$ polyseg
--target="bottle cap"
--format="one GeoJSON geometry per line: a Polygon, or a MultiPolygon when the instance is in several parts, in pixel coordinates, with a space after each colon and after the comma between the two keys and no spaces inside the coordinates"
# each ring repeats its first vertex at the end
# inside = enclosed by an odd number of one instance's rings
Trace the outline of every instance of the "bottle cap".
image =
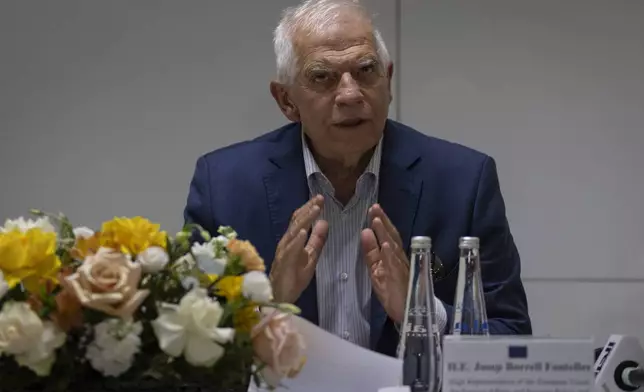
{"type": "Polygon", "coordinates": [[[468,249],[477,248],[478,250],[480,242],[478,237],[461,237],[459,240],[459,248],[462,249],[468,249]]]}
{"type": "Polygon", "coordinates": [[[416,236],[412,238],[411,243],[411,248],[414,249],[420,249],[431,248],[432,242],[430,237],[426,236],[416,236]]]}

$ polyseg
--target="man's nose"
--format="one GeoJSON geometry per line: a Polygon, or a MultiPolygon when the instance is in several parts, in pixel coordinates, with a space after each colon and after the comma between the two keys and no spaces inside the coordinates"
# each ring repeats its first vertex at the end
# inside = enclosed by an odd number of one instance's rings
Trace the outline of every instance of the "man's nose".
{"type": "Polygon", "coordinates": [[[362,103],[364,97],[358,84],[355,80],[350,73],[344,73],[338,85],[337,93],[336,98],[336,103],[339,105],[353,105],[357,104],[362,103]]]}

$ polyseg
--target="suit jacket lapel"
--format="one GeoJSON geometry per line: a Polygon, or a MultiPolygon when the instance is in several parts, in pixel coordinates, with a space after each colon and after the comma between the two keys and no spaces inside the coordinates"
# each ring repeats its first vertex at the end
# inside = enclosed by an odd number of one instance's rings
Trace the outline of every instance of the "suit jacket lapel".
{"type": "MultiPolygon", "coordinates": [[[[273,153],[269,159],[272,164],[271,170],[264,176],[264,181],[273,234],[276,246],[287,230],[292,214],[309,200],[309,192],[304,165],[301,138],[301,128],[299,124],[294,124],[292,129],[287,130],[283,139],[276,143],[273,153]]],[[[302,310],[301,316],[314,323],[318,324],[317,294],[315,277],[296,303],[302,310]]]]}
{"type": "MultiPolygon", "coordinates": [[[[415,219],[422,188],[422,179],[414,175],[414,166],[421,157],[414,143],[408,141],[393,122],[388,121],[384,136],[382,160],[380,173],[379,202],[381,206],[401,235],[405,252],[408,253],[409,246],[413,231],[415,219]]],[[[381,336],[383,326],[388,316],[374,293],[373,292],[371,311],[371,348],[375,349],[381,336]]]]}

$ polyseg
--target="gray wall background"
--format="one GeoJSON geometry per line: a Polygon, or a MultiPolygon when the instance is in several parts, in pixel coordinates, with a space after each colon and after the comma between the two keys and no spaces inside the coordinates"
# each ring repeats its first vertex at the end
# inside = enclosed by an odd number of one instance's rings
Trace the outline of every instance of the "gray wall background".
{"type": "MultiPolygon", "coordinates": [[[[478,148],[496,158],[512,227],[523,258],[524,275],[536,335],[595,336],[600,345],[611,332],[644,336],[644,259],[639,243],[644,237],[644,174],[644,2],[609,0],[532,1],[528,0],[367,0],[396,62],[395,96],[390,115],[429,134],[478,148]]],[[[55,2],[4,0],[0,1],[0,178],[3,182],[0,218],[23,215],[32,207],[67,213],[78,224],[95,225],[116,215],[143,215],[163,224],[170,232],[180,228],[189,183],[197,156],[216,148],[259,135],[285,122],[267,88],[275,70],[270,36],[283,8],[297,1],[123,0],[59,0],[55,2]]]]}

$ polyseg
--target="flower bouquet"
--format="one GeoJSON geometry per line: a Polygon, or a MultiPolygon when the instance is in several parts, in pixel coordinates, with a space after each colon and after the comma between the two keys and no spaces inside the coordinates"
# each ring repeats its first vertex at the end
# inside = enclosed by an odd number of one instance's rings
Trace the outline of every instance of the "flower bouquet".
{"type": "Polygon", "coordinates": [[[258,384],[277,386],[282,378],[296,376],[304,362],[302,337],[292,325],[290,316],[298,311],[294,305],[273,303],[272,289],[265,272],[264,263],[251,243],[239,239],[231,227],[221,227],[215,236],[196,225],[188,225],[173,238],[145,218],[117,218],[103,223],[99,231],[73,226],[65,216],[32,211],[36,220],[8,220],[0,230],[0,390],[23,391],[127,391],[132,390],[245,391],[251,378],[258,384]]]}

